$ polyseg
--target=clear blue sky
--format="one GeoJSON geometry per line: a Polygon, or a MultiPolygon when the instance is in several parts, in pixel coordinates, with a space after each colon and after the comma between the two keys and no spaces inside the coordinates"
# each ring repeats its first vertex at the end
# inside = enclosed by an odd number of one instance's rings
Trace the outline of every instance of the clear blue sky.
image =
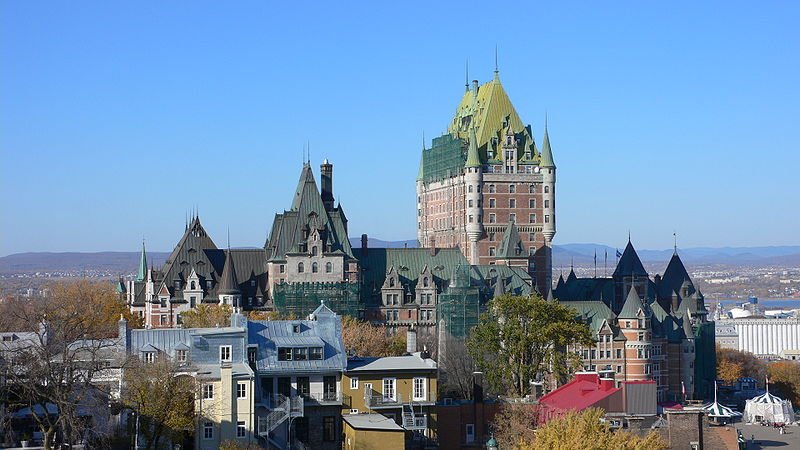
{"type": "Polygon", "coordinates": [[[143,235],[151,250],[170,251],[182,234],[186,212],[197,204],[208,231],[222,246],[229,226],[232,246],[262,246],[275,213],[289,207],[301,166],[303,144],[309,140],[315,173],[323,157],[334,162],[334,190],[348,214],[351,237],[366,233],[385,240],[415,238],[414,186],[423,131],[428,139],[444,131],[464,90],[464,61],[469,58],[470,77],[485,81],[492,76],[495,44],[499,47],[500,77],[525,123],[531,123],[539,143],[546,112],[558,171],[558,243],[595,242],[621,246],[630,230],[639,248],[669,248],[676,229],[682,246],[734,246],[799,244],[800,188],[796,179],[800,163],[800,2],[557,2],[558,6],[508,2],[364,2],[56,2],[6,1],[0,3],[0,132],[1,168],[0,255],[26,251],[136,250],[143,235]]]}

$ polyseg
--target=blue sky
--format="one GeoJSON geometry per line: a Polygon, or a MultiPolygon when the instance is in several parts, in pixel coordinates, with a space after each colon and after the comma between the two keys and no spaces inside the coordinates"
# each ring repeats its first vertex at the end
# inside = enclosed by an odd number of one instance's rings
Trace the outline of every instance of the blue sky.
{"type": "Polygon", "coordinates": [[[301,166],[303,147],[309,141],[315,172],[324,157],[334,162],[334,190],[349,218],[350,234],[394,240],[415,238],[414,186],[423,132],[428,139],[444,131],[464,90],[464,61],[469,58],[470,78],[490,79],[497,45],[501,79],[523,120],[531,124],[540,143],[546,113],[558,171],[558,243],[593,242],[622,246],[630,230],[638,248],[668,248],[675,230],[682,246],[735,246],[798,244],[800,123],[800,4],[793,2],[560,2],[556,5],[523,3],[367,2],[49,2],[0,2],[0,188],[4,204],[0,216],[0,255],[26,251],[136,250],[144,235],[151,250],[171,250],[182,233],[186,212],[197,206],[206,227],[220,245],[230,227],[232,246],[263,246],[275,213],[289,207],[301,166]]]}

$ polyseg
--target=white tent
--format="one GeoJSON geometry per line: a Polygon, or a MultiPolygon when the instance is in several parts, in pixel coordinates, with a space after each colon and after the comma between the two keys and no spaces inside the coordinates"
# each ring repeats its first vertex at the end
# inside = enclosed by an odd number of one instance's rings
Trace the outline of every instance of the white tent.
{"type": "Polygon", "coordinates": [[[767,391],[766,393],[746,401],[744,416],[744,421],[748,423],[768,422],[769,423],[792,423],[795,419],[793,409],[790,401],[781,399],[771,394],[767,391]]]}

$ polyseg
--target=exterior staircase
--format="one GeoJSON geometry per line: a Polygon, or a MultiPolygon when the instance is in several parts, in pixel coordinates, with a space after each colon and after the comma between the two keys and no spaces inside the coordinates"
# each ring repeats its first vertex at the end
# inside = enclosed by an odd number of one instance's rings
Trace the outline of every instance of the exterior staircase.
{"type": "Polygon", "coordinates": [[[297,397],[291,398],[281,395],[275,395],[268,398],[269,413],[265,416],[258,419],[258,435],[269,438],[269,434],[288,419],[296,417],[300,417],[304,415],[304,403],[302,397],[297,397]]]}

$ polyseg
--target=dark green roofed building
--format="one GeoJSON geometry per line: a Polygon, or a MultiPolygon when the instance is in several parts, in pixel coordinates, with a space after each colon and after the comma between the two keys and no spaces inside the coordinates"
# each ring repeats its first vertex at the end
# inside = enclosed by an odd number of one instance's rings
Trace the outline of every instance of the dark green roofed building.
{"type": "Polygon", "coordinates": [[[581,355],[585,370],[596,370],[614,377],[619,381],[633,381],[656,380],[658,401],[681,401],[685,389],[688,399],[706,399],[712,394],[716,362],[714,340],[714,323],[708,321],[702,294],[695,288],[676,250],[662,276],[658,275],[651,279],[630,240],[610,278],[578,278],[572,269],[566,279],[561,275],[552,295],[559,301],[576,309],[580,318],[589,324],[596,337],[596,345],[574,349],[581,355]]]}

